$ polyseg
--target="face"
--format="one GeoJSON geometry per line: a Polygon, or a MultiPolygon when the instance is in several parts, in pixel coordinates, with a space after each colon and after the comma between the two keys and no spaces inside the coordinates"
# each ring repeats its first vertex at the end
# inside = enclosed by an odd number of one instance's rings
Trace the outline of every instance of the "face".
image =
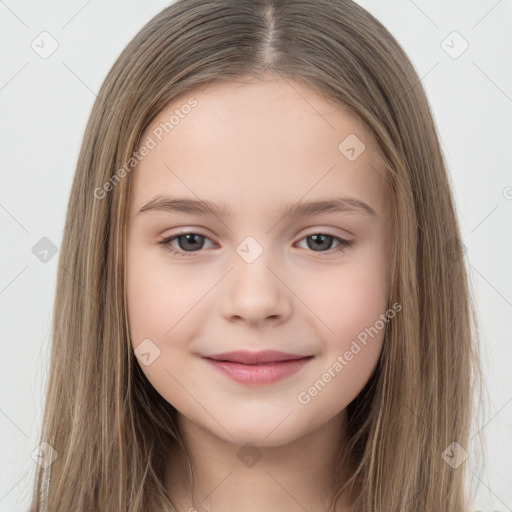
{"type": "Polygon", "coordinates": [[[349,111],[299,84],[266,76],[262,81],[214,83],[177,98],[160,113],[142,136],[141,161],[134,170],[127,236],[126,284],[131,342],[141,368],[158,393],[178,410],[181,418],[226,441],[239,444],[277,445],[295,440],[336,418],[364,387],[376,365],[392,309],[389,304],[391,232],[388,194],[376,149],[363,125],[349,111]],[[242,350],[252,356],[261,351],[278,351],[287,355],[254,364],[237,356],[221,356],[239,362],[213,362],[209,357],[242,350]],[[212,211],[191,202],[205,201],[212,211]]]}

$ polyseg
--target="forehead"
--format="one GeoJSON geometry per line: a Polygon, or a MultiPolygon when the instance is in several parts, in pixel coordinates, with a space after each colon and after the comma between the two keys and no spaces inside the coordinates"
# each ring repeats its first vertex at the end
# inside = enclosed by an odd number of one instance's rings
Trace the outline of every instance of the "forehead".
{"type": "Polygon", "coordinates": [[[268,77],[264,80],[214,82],[177,97],[160,112],[143,134],[141,143],[153,146],[141,160],[133,173],[134,183],[131,204],[132,215],[158,194],[184,195],[232,204],[234,209],[254,213],[251,208],[267,208],[294,200],[309,200],[336,193],[355,196],[370,203],[378,211],[384,208],[384,172],[373,140],[359,119],[347,108],[294,81],[268,77]]]}

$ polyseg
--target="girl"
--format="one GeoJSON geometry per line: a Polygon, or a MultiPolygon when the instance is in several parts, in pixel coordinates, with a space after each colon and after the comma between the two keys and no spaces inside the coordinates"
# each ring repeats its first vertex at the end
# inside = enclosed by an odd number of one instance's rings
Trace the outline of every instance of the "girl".
{"type": "Polygon", "coordinates": [[[465,472],[471,413],[471,374],[478,369],[472,313],[458,227],[442,153],[425,93],[411,64],[398,43],[372,15],[348,0],[178,0],[152,19],[127,46],[104,81],[88,123],[71,192],[61,252],[55,305],[51,367],[41,439],[46,453],[36,478],[31,510],[76,511],[292,511],[466,511],[465,472]]]}

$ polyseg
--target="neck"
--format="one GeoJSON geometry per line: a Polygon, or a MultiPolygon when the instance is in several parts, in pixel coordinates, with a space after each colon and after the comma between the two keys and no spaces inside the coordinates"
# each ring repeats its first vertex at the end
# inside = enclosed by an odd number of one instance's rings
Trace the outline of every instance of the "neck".
{"type": "MultiPolygon", "coordinates": [[[[284,510],[301,512],[305,510],[323,512],[327,510],[336,459],[339,451],[345,425],[345,413],[342,412],[317,429],[284,445],[274,446],[236,445],[216,436],[178,413],[178,426],[191,461],[194,483],[189,479],[187,459],[178,447],[171,449],[166,472],[166,487],[172,500],[179,512],[212,511],[232,512],[242,510],[249,512],[257,511],[276,512],[284,510]]],[[[349,499],[347,493],[343,493],[337,502],[336,512],[348,511],[349,499]]]]}

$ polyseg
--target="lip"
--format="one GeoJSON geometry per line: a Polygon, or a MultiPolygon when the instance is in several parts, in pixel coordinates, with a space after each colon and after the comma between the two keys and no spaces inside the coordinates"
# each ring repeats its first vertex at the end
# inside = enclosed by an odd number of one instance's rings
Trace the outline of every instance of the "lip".
{"type": "Polygon", "coordinates": [[[202,357],[214,368],[235,381],[246,384],[269,384],[278,381],[299,371],[314,356],[306,356],[275,351],[271,350],[256,352],[239,351],[212,355],[202,357]]]}
{"type": "Polygon", "coordinates": [[[288,353],[272,350],[266,350],[257,352],[245,351],[236,351],[210,355],[202,357],[215,360],[242,363],[247,365],[252,364],[271,363],[285,361],[296,360],[309,356],[288,353]]]}

